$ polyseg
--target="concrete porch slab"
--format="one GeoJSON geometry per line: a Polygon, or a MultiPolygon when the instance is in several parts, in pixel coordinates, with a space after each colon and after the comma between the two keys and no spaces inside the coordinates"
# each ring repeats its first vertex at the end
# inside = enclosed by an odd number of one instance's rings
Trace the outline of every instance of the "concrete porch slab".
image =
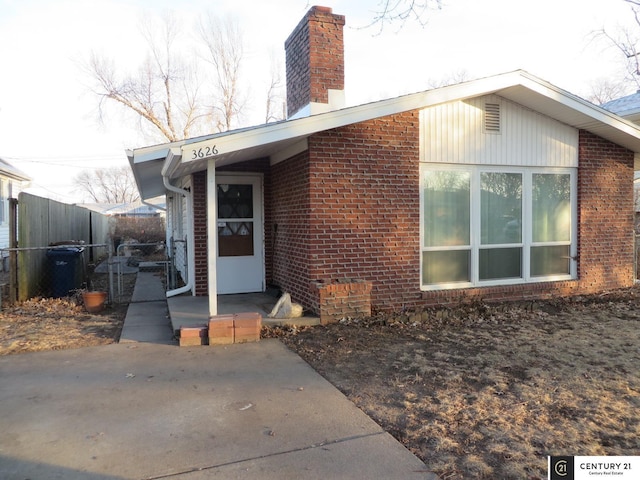
{"type": "MultiPolygon", "coordinates": [[[[247,312],[259,312],[263,318],[263,325],[295,325],[299,326],[316,325],[320,323],[319,317],[303,317],[287,319],[272,319],[267,317],[278,299],[266,293],[251,293],[247,294],[218,295],[218,314],[229,314],[247,312]]],[[[181,295],[167,298],[167,303],[173,331],[178,332],[182,326],[191,327],[208,324],[208,297],[202,296],[181,295]]]]}

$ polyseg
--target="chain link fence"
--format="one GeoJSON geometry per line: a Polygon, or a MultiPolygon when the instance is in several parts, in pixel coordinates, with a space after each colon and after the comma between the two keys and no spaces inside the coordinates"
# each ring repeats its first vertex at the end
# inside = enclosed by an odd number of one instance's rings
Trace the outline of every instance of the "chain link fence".
{"type": "Polygon", "coordinates": [[[187,245],[186,240],[177,240],[172,238],[170,241],[169,257],[170,259],[167,280],[168,283],[167,290],[177,289],[185,285],[184,279],[188,278],[187,245]]]}
{"type": "Polygon", "coordinates": [[[3,304],[21,302],[35,297],[46,298],[58,298],[72,296],[82,290],[94,290],[98,289],[111,293],[106,273],[103,277],[95,271],[98,264],[109,256],[108,244],[85,244],[81,242],[67,241],[41,247],[15,248],[5,248],[0,251],[3,260],[0,275],[0,298],[3,304]]]}
{"type": "Polygon", "coordinates": [[[88,244],[67,242],[41,247],[17,248],[0,249],[0,305],[19,303],[34,298],[58,298],[76,296],[82,291],[107,291],[109,302],[116,303],[129,303],[138,271],[152,272],[161,277],[166,290],[178,288],[185,284],[183,279],[187,277],[187,246],[184,240],[172,241],[167,249],[165,242],[145,243],[123,243],[118,245],[115,252],[110,244],[88,244]]]}
{"type": "Polygon", "coordinates": [[[130,289],[124,288],[126,283],[131,280],[131,275],[135,275],[140,271],[152,272],[161,277],[166,290],[168,285],[167,279],[169,275],[170,265],[170,260],[167,254],[166,246],[164,242],[143,243],[127,242],[119,245],[116,249],[116,255],[111,260],[111,264],[115,273],[116,283],[114,291],[115,301],[118,302],[128,301],[122,296],[130,289]]]}

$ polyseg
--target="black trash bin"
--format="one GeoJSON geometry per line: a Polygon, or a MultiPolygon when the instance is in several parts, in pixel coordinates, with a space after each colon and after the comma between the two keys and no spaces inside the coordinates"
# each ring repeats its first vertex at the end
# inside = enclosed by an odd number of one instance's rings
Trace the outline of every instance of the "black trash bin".
{"type": "Polygon", "coordinates": [[[74,290],[80,288],[82,283],[81,266],[81,262],[80,258],[84,248],[80,247],[66,247],[62,248],[56,248],[48,250],[46,254],[48,258],[51,278],[51,286],[52,296],[57,298],[68,296],[74,290]]]}

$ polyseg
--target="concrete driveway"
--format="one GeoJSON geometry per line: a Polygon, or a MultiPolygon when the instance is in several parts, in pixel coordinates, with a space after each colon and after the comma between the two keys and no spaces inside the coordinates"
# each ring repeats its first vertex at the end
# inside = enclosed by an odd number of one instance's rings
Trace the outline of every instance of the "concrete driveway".
{"type": "Polygon", "coordinates": [[[148,343],[123,343],[101,347],[0,357],[0,479],[20,480],[85,479],[173,479],[196,480],[216,478],[289,479],[435,479],[424,464],[351,403],[341,393],[277,340],[266,340],[256,343],[213,348],[203,347],[188,348],[148,343]]]}

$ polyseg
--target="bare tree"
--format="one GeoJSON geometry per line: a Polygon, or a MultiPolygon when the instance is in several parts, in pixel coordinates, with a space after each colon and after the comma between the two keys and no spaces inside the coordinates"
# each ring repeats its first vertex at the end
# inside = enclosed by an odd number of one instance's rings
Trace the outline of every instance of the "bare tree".
{"type": "Polygon", "coordinates": [[[127,203],[137,201],[139,197],[138,191],[130,168],[125,166],[102,169],[98,169],[94,171],[85,170],[76,176],[74,180],[77,190],[85,194],[93,201],[99,203],[127,203]]]}
{"type": "Polygon", "coordinates": [[[591,91],[587,99],[594,104],[601,105],[607,102],[621,97],[627,94],[629,90],[627,82],[614,80],[607,78],[600,78],[591,83],[591,91]]]}
{"type": "Polygon", "coordinates": [[[275,54],[271,51],[270,58],[270,70],[271,74],[270,81],[267,91],[265,123],[282,120],[286,117],[286,109],[285,96],[283,92],[284,88],[284,84],[282,80],[282,69],[281,65],[277,60],[275,54]]]}
{"type": "Polygon", "coordinates": [[[426,26],[428,19],[428,12],[442,7],[442,0],[379,0],[378,4],[378,8],[374,13],[374,18],[369,26],[378,25],[380,33],[386,24],[399,24],[401,28],[409,21],[416,21],[422,26],[426,26]]]}
{"type": "Polygon", "coordinates": [[[640,87],[640,0],[623,0],[630,5],[633,15],[635,26],[634,30],[624,27],[620,27],[613,33],[604,29],[593,33],[595,37],[603,37],[621,53],[625,62],[626,74],[623,81],[634,84],[636,88],[640,87]]]}
{"type": "MultiPolygon", "coordinates": [[[[94,91],[100,98],[99,112],[102,119],[106,104],[119,103],[128,113],[133,113],[140,122],[143,131],[151,129],[152,134],[162,140],[173,141],[211,132],[214,128],[221,131],[230,129],[238,119],[244,104],[240,97],[239,79],[243,48],[243,41],[240,29],[232,20],[221,22],[211,15],[200,26],[200,39],[196,47],[203,44],[207,53],[205,57],[212,69],[203,73],[197,68],[198,62],[180,47],[181,30],[174,17],[167,12],[159,22],[150,17],[143,20],[141,31],[148,49],[148,56],[136,74],[119,75],[113,62],[93,52],[84,68],[95,84],[94,91]],[[207,81],[207,72],[213,79],[207,81]]],[[[196,49],[192,44],[190,50],[196,49]]]]}
{"type": "Polygon", "coordinates": [[[206,47],[206,53],[205,58],[213,68],[215,81],[215,104],[211,106],[214,122],[219,131],[225,131],[230,130],[239,116],[244,105],[244,100],[240,94],[240,71],[244,53],[244,40],[237,21],[228,16],[223,21],[209,13],[205,19],[200,24],[200,35],[206,47]]]}
{"type": "Polygon", "coordinates": [[[428,79],[428,86],[431,88],[439,88],[451,85],[462,83],[470,80],[470,76],[467,70],[463,69],[459,69],[448,74],[438,79],[428,79]]]}

